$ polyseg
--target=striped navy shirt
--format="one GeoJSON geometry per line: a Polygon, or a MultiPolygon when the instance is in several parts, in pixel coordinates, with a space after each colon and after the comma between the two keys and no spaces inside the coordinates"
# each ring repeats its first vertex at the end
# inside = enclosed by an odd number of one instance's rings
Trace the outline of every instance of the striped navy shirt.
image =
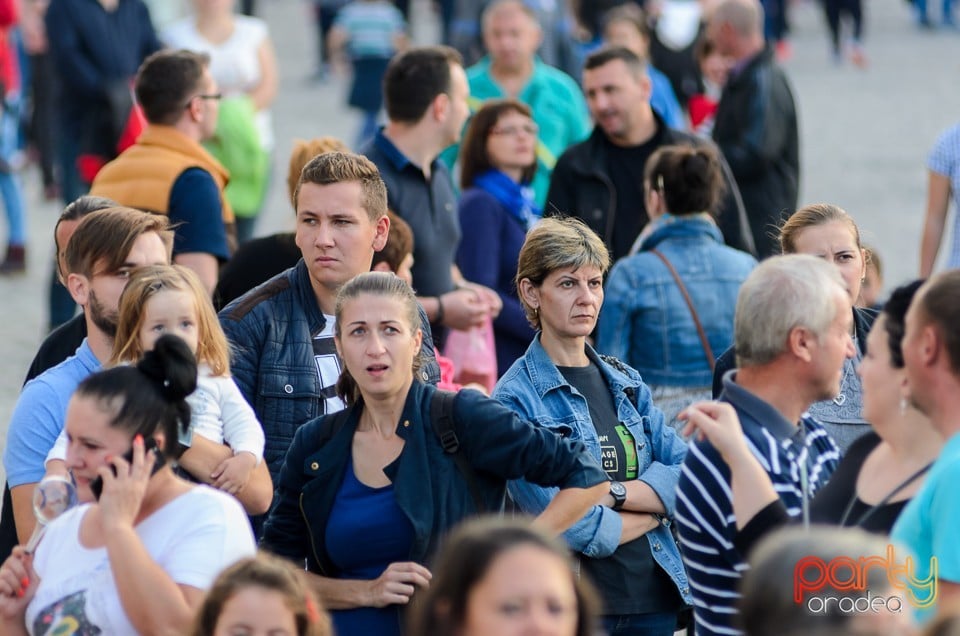
{"type": "MultiPolygon", "coordinates": [[[[683,556],[690,583],[698,636],[743,633],[735,627],[739,579],[748,565],[734,545],[736,530],[729,470],[717,451],[706,440],[691,445],[683,465],[678,486],[676,514],[683,556]]],[[[749,447],[771,478],[775,489],[791,516],[801,517],[806,504],[816,491],[826,483],[838,464],[840,451],[818,422],[805,413],[798,426],[788,421],[769,404],[734,383],[734,371],[724,376],[724,389],[719,399],[730,403],[737,412],[749,447]]]]}

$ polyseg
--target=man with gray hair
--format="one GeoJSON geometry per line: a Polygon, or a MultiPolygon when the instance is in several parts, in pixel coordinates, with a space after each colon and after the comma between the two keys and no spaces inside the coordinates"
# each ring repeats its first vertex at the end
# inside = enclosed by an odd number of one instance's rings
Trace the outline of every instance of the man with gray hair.
{"type": "MultiPolygon", "coordinates": [[[[765,469],[790,516],[807,518],[807,502],[832,474],[839,460],[839,450],[819,423],[805,413],[813,402],[835,397],[839,391],[844,359],[855,356],[848,294],[836,268],[821,259],[801,254],[769,258],[751,273],[740,289],[736,309],[734,333],[738,369],[727,373],[720,399],[730,404],[737,413],[750,449],[765,469]]],[[[676,515],[684,559],[692,589],[697,635],[740,634],[735,624],[738,582],[746,566],[745,547],[754,540],[735,523],[729,469],[717,449],[706,440],[690,445],[678,486],[676,515]]]]}

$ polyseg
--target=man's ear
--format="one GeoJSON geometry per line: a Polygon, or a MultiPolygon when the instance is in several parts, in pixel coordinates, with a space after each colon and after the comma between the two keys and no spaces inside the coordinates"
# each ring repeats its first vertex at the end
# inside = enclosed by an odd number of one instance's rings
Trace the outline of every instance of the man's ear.
{"type": "Polygon", "coordinates": [[[794,327],[789,333],[787,339],[787,349],[793,355],[804,362],[808,363],[812,361],[813,357],[812,345],[816,344],[816,337],[809,329],[802,327],[794,327]]]}
{"type": "Polygon", "coordinates": [[[922,328],[921,337],[921,361],[924,366],[935,366],[939,361],[943,344],[943,340],[937,328],[932,324],[929,323],[922,328]]]}
{"type": "Polygon", "coordinates": [[[376,220],[376,231],[372,247],[375,252],[379,252],[384,248],[389,237],[390,223],[390,218],[386,214],[376,220]]]}
{"type": "Polygon", "coordinates": [[[74,273],[69,273],[66,278],[66,286],[74,301],[79,305],[85,307],[88,302],[90,282],[85,275],[74,273]]]}
{"type": "Polygon", "coordinates": [[[435,121],[439,122],[444,120],[450,108],[450,97],[445,93],[439,93],[431,103],[430,111],[435,121]]]}
{"type": "Polygon", "coordinates": [[[186,109],[189,114],[191,118],[194,122],[199,122],[202,118],[202,104],[200,99],[195,98],[190,100],[187,105],[186,109]]]}

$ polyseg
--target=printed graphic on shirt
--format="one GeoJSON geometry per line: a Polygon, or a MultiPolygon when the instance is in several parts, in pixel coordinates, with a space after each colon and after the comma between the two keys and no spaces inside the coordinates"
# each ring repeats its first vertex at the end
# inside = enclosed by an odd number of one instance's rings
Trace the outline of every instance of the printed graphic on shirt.
{"type": "Polygon", "coordinates": [[[89,622],[85,611],[86,591],[80,591],[63,598],[41,611],[33,623],[33,633],[39,636],[98,636],[102,633],[100,629],[89,622]]]}
{"type": "Polygon", "coordinates": [[[601,466],[611,479],[622,481],[638,478],[638,461],[634,437],[625,425],[618,423],[613,427],[617,437],[611,440],[610,435],[598,431],[598,437],[600,445],[601,459],[601,466]]]}
{"type": "Polygon", "coordinates": [[[315,364],[321,389],[320,395],[324,402],[324,414],[330,414],[344,409],[346,405],[336,394],[336,384],[342,370],[340,358],[337,354],[333,337],[335,320],[333,316],[325,316],[326,324],[323,330],[314,335],[313,345],[315,364]]]}

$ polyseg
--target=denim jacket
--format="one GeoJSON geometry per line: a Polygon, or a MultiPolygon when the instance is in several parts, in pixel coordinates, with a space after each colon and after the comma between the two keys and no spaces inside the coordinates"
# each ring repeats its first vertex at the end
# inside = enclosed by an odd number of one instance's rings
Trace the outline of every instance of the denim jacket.
{"type": "Polygon", "coordinates": [[[756,260],[750,255],[723,245],[721,233],[710,220],[699,216],[690,218],[669,216],[658,219],[656,228],[641,244],[641,252],[619,260],[608,277],[605,293],[606,300],[599,317],[597,348],[603,353],[623,360],[638,371],[645,382],[652,386],[706,387],[711,385],[712,374],[691,313],[671,273],[651,250],[656,248],[670,261],[687,288],[715,357],[732,345],[736,299],[741,284],[756,265],[756,260]]]}
{"type": "MultiPolygon", "coordinates": [[[[677,545],[669,526],[675,507],[675,492],[687,446],[670,426],[665,425],[662,413],[653,405],[650,392],[637,372],[615,359],[599,355],[587,345],[587,356],[596,364],[613,394],[618,417],[635,438],[640,479],[649,485],[663,502],[668,518],[666,523],[647,533],[654,559],[672,579],[686,604],[691,602],[690,590],[677,545]]],[[[515,362],[496,385],[492,396],[524,417],[573,440],[581,440],[600,466],[600,445],[585,397],[567,382],[543,348],[538,333],[524,356],[515,362]]],[[[611,555],[618,547],[622,529],[621,515],[607,506],[597,505],[563,535],[572,549],[590,558],[603,558],[611,555]]],[[[514,480],[509,483],[510,494],[521,509],[534,515],[542,511],[557,492],[557,488],[545,488],[523,480],[514,480]]]]}
{"type": "MultiPolygon", "coordinates": [[[[281,273],[227,305],[219,314],[220,321],[232,348],[231,370],[235,381],[247,401],[253,408],[263,427],[266,439],[264,456],[275,484],[285,455],[297,429],[304,423],[324,414],[324,400],[320,395],[320,385],[313,349],[313,336],[325,328],[325,320],[316,299],[305,263],[301,258],[296,266],[281,273]]],[[[429,324],[421,308],[423,339],[421,349],[426,360],[420,371],[420,380],[434,384],[439,381],[439,368],[436,362],[429,324]]]]}
{"type": "MultiPolygon", "coordinates": [[[[454,427],[464,456],[474,469],[475,484],[489,511],[497,509],[504,500],[507,480],[524,476],[532,481],[564,487],[589,488],[608,479],[581,442],[558,437],[525,421],[499,403],[472,390],[458,392],[453,404],[454,427]]],[[[351,406],[345,424],[334,430],[328,417],[319,418],[300,427],[286,457],[277,484],[277,494],[264,531],[262,546],[303,566],[306,559],[308,571],[334,578],[339,573],[325,547],[327,523],[345,472],[362,406],[351,406]]],[[[395,431],[405,442],[399,457],[383,469],[394,485],[397,503],[415,530],[409,559],[425,564],[451,527],[478,512],[463,473],[443,447],[430,422],[431,400],[436,388],[414,380],[395,431]]]]}

